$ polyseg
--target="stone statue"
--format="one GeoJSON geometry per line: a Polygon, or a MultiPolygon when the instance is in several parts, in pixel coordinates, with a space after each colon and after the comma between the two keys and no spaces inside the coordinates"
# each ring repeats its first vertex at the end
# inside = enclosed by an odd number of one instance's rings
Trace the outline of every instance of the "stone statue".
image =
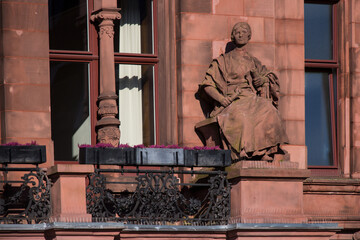
{"type": "Polygon", "coordinates": [[[277,76],[273,73],[267,70],[265,66],[256,58],[247,52],[244,47],[251,38],[251,28],[246,22],[239,22],[234,25],[231,35],[231,39],[235,46],[233,50],[224,54],[213,60],[206,74],[205,78],[199,87],[198,95],[203,99],[207,99],[213,105],[209,117],[216,118],[220,129],[222,141],[225,148],[232,150],[232,157],[233,161],[244,160],[249,159],[270,161],[274,160],[278,161],[282,160],[285,153],[280,147],[280,144],[286,143],[288,139],[284,130],[278,109],[279,91],[279,84],[277,76]]]}

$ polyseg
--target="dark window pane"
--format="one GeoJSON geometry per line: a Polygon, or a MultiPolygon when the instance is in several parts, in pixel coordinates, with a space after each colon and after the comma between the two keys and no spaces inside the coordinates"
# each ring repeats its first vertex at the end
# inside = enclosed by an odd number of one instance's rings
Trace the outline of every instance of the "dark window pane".
{"type": "Polygon", "coordinates": [[[51,72],[50,76],[51,80],[51,111],[52,133],[52,139],[54,142],[54,150],[55,160],[76,160],[78,157],[78,144],[90,144],[91,140],[90,112],[89,107],[88,67],[88,63],[64,62],[50,62],[50,68],[51,72]]]}
{"type": "Polygon", "coordinates": [[[132,145],[143,144],[150,145],[155,143],[154,98],[154,87],[153,66],[149,65],[136,65],[116,64],[115,68],[116,70],[116,84],[119,96],[119,118],[121,123],[120,127],[121,135],[120,142],[124,144],[126,143],[132,145]]]}
{"type": "Polygon", "coordinates": [[[326,166],[333,165],[332,148],[331,114],[330,93],[330,89],[329,72],[321,71],[307,71],[305,74],[305,121],[306,141],[306,145],[308,149],[308,165],[319,166],[326,166]]]}
{"type": "Polygon", "coordinates": [[[153,9],[151,0],[118,0],[118,7],[121,8],[121,17],[120,21],[116,21],[114,28],[115,32],[114,43],[114,48],[115,52],[130,53],[153,53],[153,18],[152,9],[153,9]]]}
{"type": "Polygon", "coordinates": [[[55,50],[71,50],[88,51],[88,31],[87,0],[49,0],[49,33],[50,49],[55,50]]]}
{"type": "Polygon", "coordinates": [[[328,60],[333,59],[333,54],[332,21],[332,5],[328,4],[320,4],[306,3],[304,8],[305,20],[305,59],[315,59],[328,60]]]}

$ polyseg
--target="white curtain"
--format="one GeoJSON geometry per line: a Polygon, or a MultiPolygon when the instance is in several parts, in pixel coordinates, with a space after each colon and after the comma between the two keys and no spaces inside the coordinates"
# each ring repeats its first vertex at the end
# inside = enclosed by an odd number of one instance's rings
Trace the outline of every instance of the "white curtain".
{"type": "MultiPolygon", "coordinates": [[[[131,65],[119,64],[119,118],[121,123],[120,128],[121,134],[120,143],[125,144],[134,145],[143,143],[143,127],[142,104],[141,65],[131,65]]],[[[125,1],[122,1],[121,11],[122,17],[120,21],[120,26],[119,51],[125,53],[141,53],[141,40],[140,11],[139,0],[129,0],[125,1]]]]}

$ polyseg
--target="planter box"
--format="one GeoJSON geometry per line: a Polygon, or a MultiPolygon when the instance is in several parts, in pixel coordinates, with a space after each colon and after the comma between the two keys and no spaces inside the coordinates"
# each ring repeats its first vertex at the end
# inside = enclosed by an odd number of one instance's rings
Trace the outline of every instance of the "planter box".
{"type": "Polygon", "coordinates": [[[94,148],[88,147],[90,148],[79,148],[79,164],[92,164],[113,165],[135,165],[134,148],[94,148]]]}
{"type": "Polygon", "coordinates": [[[185,164],[186,167],[221,167],[230,166],[231,164],[231,151],[229,150],[184,150],[185,164]]]}
{"type": "Polygon", "coordinates": [[[184,150],[182,149],[159,148],[137,148],[136,151],[136,165],[155,166],[184,166],[184,150]]]}
{"type": "Polygon", "coordinates": [[[0,146],[0,163],[13,164],[38,164],[45,163],[46,161],[46,147],[44,146],[31,145],[29,146],[0,146]]]}

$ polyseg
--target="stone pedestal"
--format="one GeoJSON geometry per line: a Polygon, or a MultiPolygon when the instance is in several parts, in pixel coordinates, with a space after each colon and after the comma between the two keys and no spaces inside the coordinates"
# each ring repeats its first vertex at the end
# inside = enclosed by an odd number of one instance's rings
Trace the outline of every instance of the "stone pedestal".
{"type": "Polygon", "coordinates": [[[266,162],[254,161],[243,161],[235,164],[228,168],[228,177],[232,185],[231,196],[231,213],[232,221],[240,223],[305,223],[307,220],[303,211],[303,181],[311,175],[309,170],[298,169],[296,163],[288,162],[284,162],[278,165],[270,164],[266,162]]]}
{"type": "Polygon", "coordinates": [[[90,173],[94,172],[94,169],[92,165],[58,164],[48,169],[48,175],[52,181],[53,185],[51,189],[52,218],[52,221],[59,222],[91,222],[91,215],[86,212],[86,176],[90,173]]]}

